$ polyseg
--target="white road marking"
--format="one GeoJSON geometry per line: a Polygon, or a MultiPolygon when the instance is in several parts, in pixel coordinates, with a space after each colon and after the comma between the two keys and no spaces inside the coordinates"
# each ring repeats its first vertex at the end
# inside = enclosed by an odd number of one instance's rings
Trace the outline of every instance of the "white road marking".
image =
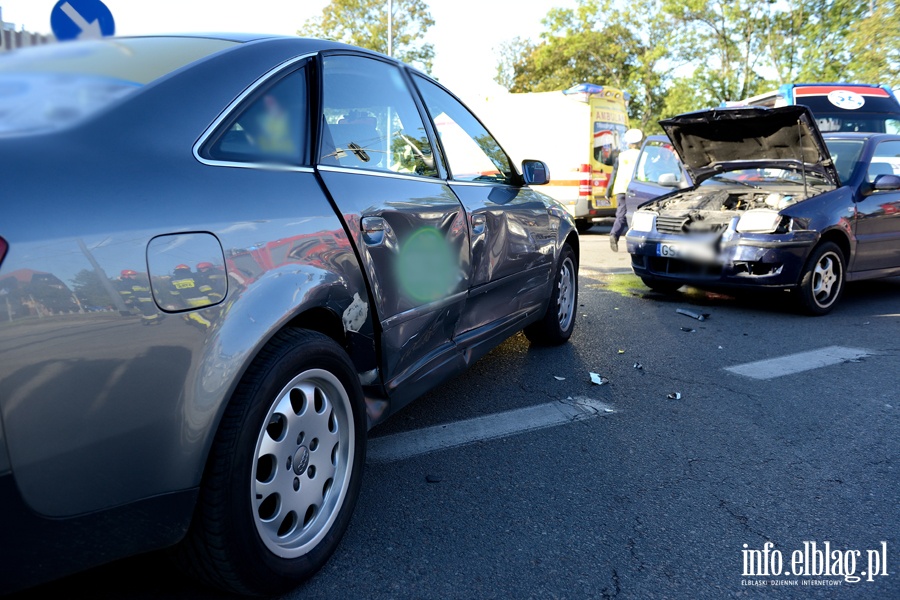
{"type": "Polygon", "coordinates": [[[726,370],[736,374],[763,380],[770,379],[863,358],[872,355],[872,351],[863,349],[831,346],[817,350],[793,354],[771,359],[753,362],[726,368],[726,370]]]}
{"type": "Polygon", "coordinates": [[[373,463],[383,463],[401,460],[422,454],[458,447],[481,441],[501,438],[521,433],[587,419],[615,412],[611,406],[589,398],[579,397],[559,401],[421,429],[373,439],[368,442],[367,461],[373,463]]]}

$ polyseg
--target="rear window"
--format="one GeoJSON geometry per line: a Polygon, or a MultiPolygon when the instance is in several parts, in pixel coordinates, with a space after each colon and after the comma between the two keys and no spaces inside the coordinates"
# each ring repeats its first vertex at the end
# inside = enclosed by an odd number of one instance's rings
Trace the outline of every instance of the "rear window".
{"type": "Polygon", "coordinates": [[[150,37],[146,38],[112,38],[100,41],[52,44],[0,54],[0,135],[40,132],[66,126],[99,111],[144,85],[197,60],[234,45],[232,41],[209,39],[169,37],[150,37]]]}
{"type": "Polygon", "coordinates": [[[823,133],[834,132],[861,132],[894,133],[900,132],[900,107],[892,97],[868,96],[862,96],[864,104],[858,108],[852,109],[842,109],[838,107],[824,96],[798,96],[795,102],[809,107],[813,113],[819,128],[823,133]]]}

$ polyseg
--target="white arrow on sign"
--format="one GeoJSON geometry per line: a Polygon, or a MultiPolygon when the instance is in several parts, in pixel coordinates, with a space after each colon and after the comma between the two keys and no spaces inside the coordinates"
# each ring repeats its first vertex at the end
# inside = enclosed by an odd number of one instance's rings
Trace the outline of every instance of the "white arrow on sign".
{"type": "Polygon", "coordinates": [[[99,39],[103,37],[98,18],[90,23],[69,3],[65,2],[60,8],[74,23],[77,26],[81,29],[81,32],[76,39],[99,39]]]}

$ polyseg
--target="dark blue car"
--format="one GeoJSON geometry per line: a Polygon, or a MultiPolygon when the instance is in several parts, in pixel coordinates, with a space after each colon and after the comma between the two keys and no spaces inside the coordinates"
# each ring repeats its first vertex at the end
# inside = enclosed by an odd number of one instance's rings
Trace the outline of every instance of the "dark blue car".
{"type": "Polygon", "coordinates": [[[777,108],[725,108],[686,114],[660,122],[696,185],[664,195],[635,211],[626,242],[634,270],[650,288],[670,292],[686,284],[702,287],[759,287],[793,290],[804,311],[818,316],[832,311],[848,281],[900,275],[900,136],[874,133],[833,133],[823,138],[809,110],[802,105],[777,108]]]}

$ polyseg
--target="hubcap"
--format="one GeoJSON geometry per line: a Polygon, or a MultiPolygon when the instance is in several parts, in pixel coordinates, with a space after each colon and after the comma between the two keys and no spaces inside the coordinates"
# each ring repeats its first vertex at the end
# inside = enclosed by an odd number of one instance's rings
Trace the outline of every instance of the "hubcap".
{"type": "Polygon", "coordinates": [[[837,256],[830,252],[825,254],[820,258],[815,267],[813,272],[812,289],[814,299],[819,306],[826,307],[832,302],[840,290],[841,282],[841,264],[837,256]]]}
{"type": "Polygon", "coordinates": [[[567,330],[568,329],[574,316],[575,304],[575,290],[576,288],[574,264],[570,257],[566,257],[560,267],[560,276],[558,294],[558,318],[561,330],[567,330]]]}
{"type": "Polygon", "coordinates": [[[329,371],[312,369],[299,374],[278,394],[269,411],[257,440],[250,492],[256,528],[263,542],[276,555],[286,558],[302,556],[318,544],[330,529],[343,503],[350,481],[354,451],[354,427],[350,399],[340,381],[329,371]]]}

